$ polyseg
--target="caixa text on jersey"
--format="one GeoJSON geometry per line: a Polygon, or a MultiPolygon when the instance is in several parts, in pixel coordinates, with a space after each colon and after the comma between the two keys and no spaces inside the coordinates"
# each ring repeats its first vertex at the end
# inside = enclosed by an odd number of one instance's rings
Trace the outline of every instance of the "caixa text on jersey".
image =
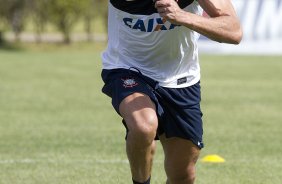
{"type": "Polygon", "coordinates": [[[123,20],[125,25],[132,29],[141,30],[139,31],[145,32],[149,32],[162,31],[169,30],[173,29],[179,25],[172,24],[169,22],[161,18],[147,19],[147,20],[128,18],[124,18],[123,20]]]}

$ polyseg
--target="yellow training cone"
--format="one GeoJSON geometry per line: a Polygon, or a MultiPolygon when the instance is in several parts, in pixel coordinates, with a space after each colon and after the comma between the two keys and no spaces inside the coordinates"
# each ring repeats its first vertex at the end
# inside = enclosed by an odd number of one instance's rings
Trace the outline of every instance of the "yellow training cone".
{"type": "Polygon", "coordinates": [[[204,157],[204,159],[203,157],[201,161],[203,162],[212,163],[224,163],[225,161],[226,160],[218,155],[208,155],[204,157]]]}

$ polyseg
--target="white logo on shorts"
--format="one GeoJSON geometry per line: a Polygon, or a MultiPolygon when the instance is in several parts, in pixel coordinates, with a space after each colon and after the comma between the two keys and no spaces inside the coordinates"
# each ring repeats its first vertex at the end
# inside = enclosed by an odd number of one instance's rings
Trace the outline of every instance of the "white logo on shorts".
{"type": "Polygon", "coordinates": [[[122,79],[123,81],[123,86],[126,88],[130,87],[131,88],[138,85],[138,83],[134,80],[136,79],[130,78],[126,79],[122,79]]]}

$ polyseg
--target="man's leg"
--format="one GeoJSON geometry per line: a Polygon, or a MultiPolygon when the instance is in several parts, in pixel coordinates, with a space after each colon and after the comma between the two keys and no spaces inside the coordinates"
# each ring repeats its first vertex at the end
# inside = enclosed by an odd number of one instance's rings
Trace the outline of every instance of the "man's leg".
{"type": "Polygon", "coordinates": [[[130,164],[132,176],[133,180],[140,183],[143,183],[149,179],[151,175],[151,172],[153,157],[155,150],[155,144],[154,137],[155,139],[158,123],[155,107],[155,105],[150,98],[146,95],[139,93],[134,93],[124,99],[121,103],[119,107],[119,111],[121,115],[125,121],[129,131],[128,132],[126,143],[126,148],[127,154],[130,164]]]}
{"type": "Polygon", "coordinates": [[[166,138],[163,134],[160,138],[164,150],[165,156],[165,168],[168,179],[167,180],[167,184],[193,184],[196,176],[196,170],[195,166],[200,153],[200,149],[191,142],[191,141],[179,138],[174,137],[172,138],[166,138]]]}

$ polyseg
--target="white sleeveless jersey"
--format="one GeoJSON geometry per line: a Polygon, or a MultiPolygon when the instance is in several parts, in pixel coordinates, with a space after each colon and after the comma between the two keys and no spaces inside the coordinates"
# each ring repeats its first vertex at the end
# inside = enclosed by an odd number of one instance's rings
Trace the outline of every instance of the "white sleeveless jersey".
{"type": "MultiPolygon", "coordinates": [[[[183,26],[178,26],[162,19],[156,11],[152,0],[110,0],[109,5],[108,30],[108,48],[102,53],[103,69],[112,69],[123,68],[128,69],[132,67],[139,69],[143,75],[147,76],[159,82],[160,86],[172,88],[178,88],[190,86],[196,83],[200,80],[200,69],[199,65],[197,41],[199,37],[199,34],[183,26]]],[[[202,14],[202,10],[196,1],[190,0],[179,0],[179,6],[186,11],[199,15],[202,14]]]]}

